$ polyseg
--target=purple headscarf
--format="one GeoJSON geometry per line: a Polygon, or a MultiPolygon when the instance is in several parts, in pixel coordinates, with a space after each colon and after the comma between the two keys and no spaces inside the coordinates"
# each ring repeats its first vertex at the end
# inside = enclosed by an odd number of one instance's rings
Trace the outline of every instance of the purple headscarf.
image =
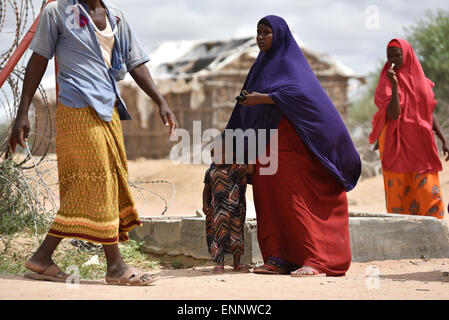
{"type": "Polygon", "coordinates": [[[273,37],[272,48],[266,52],[261,51],[249,72],[243,88],[249,92],[268,93],[276,105],[259,105],[248,107],[237,103],[228,123],[226,129],[276,129],[282,117],[286,116],[303,142],[343,186],[346,191],[353,189],[358,181],[361,171],[361,161],[343,121],[335,107],[318,80],[295,40],[285,20],[277,16],[272,15],[264,17],[272,24],[273,37]]]}

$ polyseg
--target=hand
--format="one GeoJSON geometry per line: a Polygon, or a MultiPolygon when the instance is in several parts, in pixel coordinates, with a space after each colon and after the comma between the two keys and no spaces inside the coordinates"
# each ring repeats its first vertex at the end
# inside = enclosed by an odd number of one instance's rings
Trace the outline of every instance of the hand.
{"type": "Polygon", "coordinates": [[[159,111],[160,116],[165,126],[170,127],[170,135],[174,135],[177,128],[179,128],[179,125],[174,114],[172,112],[167,104],[168,103],[163,102],[160,106],[159,111]]]}
{"type": "Polygon", "coordinates": [[[387,77],[388,77],[390,81],[393,86],[397,86],[398,85],[398,81],[396,73],[392,68],[391,68],[387,70],[387,77]]]}
{"type": "Polygon", "coordinates": [[[261,98],[264,96],[261,94],[256,92],[253,92],[245,94],[246,99],[242,101],[241,104],[245,106],[253,106],[261,103],[261,98]]]}
{"type": "MultiPolygon", "coordinates": [[[[14,153],[18,143],[22,148],[26,148],[25,144],[28,138],[30,127],[28,116],[22,116],[18,115],[14,122],[12,129],[11,135],[9,140],[9,144],[12,153],[14,153]]],[[[10,157],[10,150],[8,149],[6,153],[6,158],[10,157]]]]}
{"type": "Polygon", "coordinates": [[[379,144],[377,139],[376,142],[373,148],[373,151],[375,151],[379,149],[379,144]]]}
{"type": "Polygon", "coordinates": [[[446,157],[445,161],[449,161],[449,148],[446,140],[445,142],[444,140],[442,148],[443,149],[443,153],[446,157]]]}

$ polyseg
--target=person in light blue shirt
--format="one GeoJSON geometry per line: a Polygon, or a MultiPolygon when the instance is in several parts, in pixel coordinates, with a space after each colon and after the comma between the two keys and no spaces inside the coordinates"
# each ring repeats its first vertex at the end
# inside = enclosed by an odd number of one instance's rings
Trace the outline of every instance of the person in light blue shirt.
{"type": "Polygon", "coordinates": [[[117,242],[127,240],[128,231],[133,227],[141,224],[134,207],[128,184],[126,157],[124,151],[120,120],[131,120],[130,115],[122,98],[117,83],[129,72],[138,85],[159,107],[159,113],[164,125],[170,128],[170,134],[174,134],[179,125],[173,113],[157,89],[145,64],[149,59],[131,30],[122,11],[99,0],[58,0],[48,4],[42,11],[37,29],[30,46],[33,53],[27,65],[21,98],[9,141],[10,153],[15,151],[17,144],[25,148],[30,126],[28,115],[29,106],[51,58],[55,56],[57,61],[58,105],[56,114],[58,171],[60,178],[60,208],[49,234],[36,252],[25,264],[33,273],[33,278],[65,282],[68,277],[51,259],[53,252],[64,237],[72,237],[103,244],[107,262],[106,281],[111,284],[134,285],[147,285],[155,280],[154,276],[129,266],[122,259],[117,242]],[[90,191],[91,180],[103,187],[102,179],[109,188],[103,194],[100,188],[97,192],[90,191]],[[75,233],[77,226],[93,232],[83,234],[75,233]],[[74,208],[84,208],[70,217],[66,213],[74,208]],[[67,227],[67,233],[54,229],[57,224],[67,227]],[[103,217],[111,212],[117,216],[103,217]],[[94,176],[88,176],[89,172],[94,172],[94,176]],[[121,210],[124,203],[129,206],[121,210]],[[64,141],[71,142],[63,145],[64,141]]]}
{"type": "Polygon", "coordinates": [[[59,71],[57,76],[59,88],[58,99],[64,105],[77,108],[92,106],[97,112],[100,118],[105,121],[111,121],[114,102],[118,100],[117,109],[122,120],[127,120],[131,118],[120,95],[117,82],[125,77],[126,73],[131,71],[150,60],[131,30],[121,10],[116,8],[105,5],[106,16],[114,32],[115,41],[111,65],[111,69],[105,64],[95,32],[95,24],[84,19],[89,19],[87,2],[75,0],[59,0],[50,4],[44,9],[40,18],[38,27],[29,48],[34,52],[47,59],[51,59],[56,54],[59,71]]]}

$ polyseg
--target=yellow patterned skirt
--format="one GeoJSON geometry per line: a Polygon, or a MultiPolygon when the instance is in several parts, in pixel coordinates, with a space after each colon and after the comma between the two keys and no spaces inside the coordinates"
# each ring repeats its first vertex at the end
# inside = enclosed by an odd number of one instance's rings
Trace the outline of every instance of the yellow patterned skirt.
{"type": "Polygon", "coordinates": [[[103,244],[113,244],[119,241],[127,241],[129,232],[133,227],[141,225],[128,184],[128,168],[123,139],[121,122],[115,107],[112,122],[102,121],[92,107],[79,108],[70,108],[59,103],[56,113],[56,149],[58,168],[60,203],[60,208],[53,222],[49,234],[54,236],[80,239],[103,244]]]}

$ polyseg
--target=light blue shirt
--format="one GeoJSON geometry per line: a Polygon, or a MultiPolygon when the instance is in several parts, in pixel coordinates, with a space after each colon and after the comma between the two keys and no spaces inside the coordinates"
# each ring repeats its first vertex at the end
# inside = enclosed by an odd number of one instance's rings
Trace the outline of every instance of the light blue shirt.
{"type": "Polygon", "coordinates": [[[116,30],[114,47],[112,55],[111,68],[106,65],[95,33],[94,24],[88,13],[88,7],[84,2],[76,0],[59,0],[49,4],[42,12],[36,31],[30,46],[32,51],[48,59],[56,56],[58,67],[57,79],[59,86],[58,100],[63,104],[69,107],[80,108],[90,106],[94,108],[101,119],[110,123],[112,119],[114,105],[117,99],[117,109],[121,120],[130,120],[131,117],[120,94],[117,82],[125,77],[126,73],[133,70],[137,66],[150,60],[133,34],[121,10],[104,4],[106,8],[107,16],[113,30],[116,30]]]}

